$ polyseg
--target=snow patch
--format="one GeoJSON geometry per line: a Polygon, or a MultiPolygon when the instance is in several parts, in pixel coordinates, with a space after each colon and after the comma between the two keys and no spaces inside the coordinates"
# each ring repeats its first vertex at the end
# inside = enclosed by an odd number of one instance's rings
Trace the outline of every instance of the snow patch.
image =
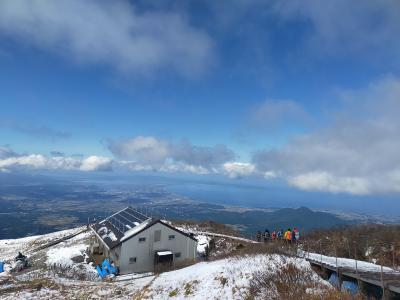
{"type": "Polygon", "coordinates": [[[86,248],[87,246],[84,244],[80,244],[72,246],[66,247],[53,248],[47,251],[47,257],[46,264],[49,266],[54,266],[54,265],[66,268],[67,267],[72,267],[74,263],[72,260],[73,257],[79,256],[83,256],[86,248]]]}
{"type": "Polygon", "coordinates": [[[134,235],[138,232],[145,228],[152,220],[153,219],[149,219],[145,221],[131,229],[126,232],[125,233],[123,237],[121,238],[121,242],[129,238],[134,235]]]}
{"type": "Polygon", "coordinates": [[[115,236],[114,232],[108,229],[107,227],[103,226],[98,231],[99,235],[100,234],[102,239],[108,238],[112,240],[113,241],[117,241],[117,237],[115,236]]]}
{"type": "Polygon", "coordinates": [[[209,241],[212,239],[204,235],[199,235],[194,237],[198,240],[197,247],[197,254],[200,255],[205,255],[206,253],[206,248],[209,247],[209,241]]]}

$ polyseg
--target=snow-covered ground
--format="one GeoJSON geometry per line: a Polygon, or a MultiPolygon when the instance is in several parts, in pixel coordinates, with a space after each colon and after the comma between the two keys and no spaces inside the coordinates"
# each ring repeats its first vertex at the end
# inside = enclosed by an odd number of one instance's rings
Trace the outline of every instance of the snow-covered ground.
{"type": "MultiPolygon", "coordinates": [[[[286,258],[279,255],[255,255],[207,262],[203,262],[181,269],[156,275],[124,281],[104,282],[94,282],[55,278],[51,279],[50,287],[43,287],[39,290],[32,288],[22,290],[15,292],[4,294],[4,299],[15,299],[19,298],[36,299],[48,299],[53,298],[64,299],[89,296],[93,298],[122,299],[143,298],[154,299],[243,299],[246,295],[250,281],[256,272],[266,269],[270,272],[275,272],[288,263],[293,263],[300,268],[310,270],[310,264],[301,258],[286,258]]],[[[315,273],[315,281],[322,285],[326,284],[315,273]]]]}
{"type": "Polygon", "coordinates": [[[14,258],[18,253],[20,251],[25,254],[26,253],[31,252],[31,250],[37,247],[59,238],[78,232],[84,228],[82,227],[67,230],[59,231],[43,235],[24,237],[26,238],[0,240],[0,260],[6,261],[14,258]]]}
{"type": "MultiPolygon", "coordinates": [[[[302,269],[311,270],[308,262],[302,259],[284,257],[280,255],[256,255],[225,259],[209,262],[202,262],[186,268],[170,272],[163,273],[154,279],[148,288],[149,291],[145,295],[152,299],[166,299],[169,295],[175,299],[182,299],[188,297],[192,299],[244,299],[248,290],[249,284],[255,273],[259,271],[268,270],[268,272],[275,272],[287,264],[292,263],[302,269]]],[[[324,284],[320,278],[315,273],[315,280],[324,284]]]]}
{"type": "MultiPolygon", "coordinates": [[[[275,273],[288,264],[294,264],[300,269],[312,272],[310,265],[304,258],[291,258],[280,255],[268,255],[264,254],[241,256],[206,262],[200,262],[184,268],[156,275],[152,274],[126,276],[119,278],[110,278],[104,281],[100,281],[93,266],[82,262],[77,262],[75,258],[84,256],[84,252],[89,242],[90,233],[82,233],[71,239],[35,253],[31,253],[31,249],[60,237],[73,233],[80,228],[41,236],[12,240],[0,241],[0,251],[1,259],[12,261],[18,251],[29,254],[33,266],[21,273],[10,273],[0,278],[0,299],[7,299],[133,299],[139,299],[143,298],[156,299],[243,299],[248,291],[250,282],[257,272],[263,271],[275,273]]],[[[328,285],[313,272],[314,281],[321,286],[328,285]]],[[[197,236],[203,245],[209,243],[209,238],[205,236],[197,236]]]]}
{"type": "Polygon", "coordinates": [[[83,227],[56,232],[39,236],[34,236],[17,239],[0,240],[0,260],[5,262],[5,272],[0,273],[0,284],[8,278],[22,278],[23,280],[40,276],[49,271],[62,273],[67,270],[70,272],[79,272],[85,274],[89,274],[93,278],[96,272],[95,268],[84,263],[75,263],[71,260],[81,255],[83,261],[85,257],[84,253],[88,245],[89,232],[81,233],[74,237],[45,249],[34,251],[37,247],[42,246],[59,239],[82,231],[83,227]],[[30,267],[26,271],[12,274],[11,271],[16,264],[14,260],[19,251],[28,257],[30,267]]]}
{"type": "Polygon", "coordinates": [[[49,266],[55,266],[53,265],[64,267],[71,267],[74,263],[72,259],[73,258],[79,256],[83,256],[84,253],[86,249],[87,245],[83,244],[78,244],[68,247],[61,247],[53,248],[48,251],[47,252],[47,257],[46,264],[49,266]]]}

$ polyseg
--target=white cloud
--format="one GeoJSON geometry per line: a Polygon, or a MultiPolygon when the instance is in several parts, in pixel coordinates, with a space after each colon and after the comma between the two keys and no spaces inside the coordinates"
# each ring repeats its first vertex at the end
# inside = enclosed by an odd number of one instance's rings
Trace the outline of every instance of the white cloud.
{"type": "Polygon", "coordinates": [[[111,169],[112,160],[108,158],[96,156],[91,156],[87,158],[83,159],[72,157],[57,156],[47,157],[40,154],[31,154],[27,155],[22,155],[12,156],[2,159],[0,157],[0,170],[4,171],[25,170],[70,170],[93,171],[107,171],[111,169]]]}
{"type": "Polygon", "coordinates": [[[200,166],[210,169],[213,168],[218,167],[225,162],[233,160],[235,156],[234,152],[226,146],[221,144],[212,146],[201,146],[193,145],[187,140],[183,140],[176,144],[170,144],[170,158],[175,161],[182,162],[189,165],[200,166]]]}
{"type": "Polygon", "coordinates": [[[255,166],[249,163],[237,162],[227,162],[223,164],[223,170],[224,174],[230,178],[237,178],[246,177],[254,174],[255,170],[255,166]]]}
{"type": "Polygon", "coordinates": [[[191,165],[180,162],[167,162],[166,164],[160,167],[158,171],[171,173],[182,172],[190,173],[200,175],[204,175],[212,173],[212,170],[210,170],[202,166],[191,165]]]}
{"type": "Polygon", "coordinates": [[[166,141],[157,139],[153,137],[149,136],[138,136],[131,139],[122,140],[117,142],[110,142],[109,147],[110,151],[117,157],[121,159],[128,159],[141,162],[153,164],[159,164],[164,162],[168,158],[170,150],[169,145],[166,141]]]}
{"type": "Polygon", "coordinates": [[[108,147],[116,158],[126,160],[131,160],[134,164],[130,167],[143,169],[143,166],[148,166],[154,170],[169,170],[173,169],[190,170],[194,173],[216,172],[213,170],[219,168],[223,163],[234,160],[235,153],[224,145],[216,145],[211,147],[205,146],[200,146],[192,145],[189,141],[185,140],[178,143],[172,143],[165,140],[159,139],[149,136],[139,136],[134,138],[117,141],[110,141],[108,147]]]}
{"type": "Polygon", "coordinates": [[[369,185],[367,180],[363,178],[345,177],[336,177],[333,175],[326,172],[311,172],[292,177],[288,179],[289,183],[294,186],[304,190],[315,191],[326,191],[334,193],[344,192],[353,194],[358,195],[365,195],[370,193],[369,189],[369,185]]]}
{"type": "Polygon", "coordinates": [[[259,172],[272,172],[281,178],[287,180],[290,184],[302,189],[333,192],[341,192],[355,194],[396,193],[400,191],[400,178],[398,171],[400,167],[400,117],[400,79],[387,77],[370,84],[366,89],[353,91],[345,91],[341,93],[345,100],[344,109],[336,114],[332,112],[336,117],[334,122],[324,129],[295,138],[286,145],[280,148],[257,152],[253,157],[253,161],[259,172]]]}
{"type": "Polygon", "coordinates": [[[175,173],[179,172],[196,174],[200,175],[211,174],[217,174],[226,175],[232,178],[237,178],[250,175],[255,167],[245,163],[232,162],[234,155],[232,151],[225,146],[221,145],[217,145],[212,147],[198,146],[194,146],[187,141],[182,141],[178,143],[173,143],[151,137],[138,136],[138,137],[117,142],[109,142],[109,148],[116,158],[116,160],[108,157],[94,156],[85,157],[67,156],[63,153],[59,152],[52,152],[52,156],[45,156],[41,154],[27,154],[21,155],[14,152],[8,147],[0,147],[0,171],[4,172],[38,170],[63,170],[96,171],[109,171],[113,170],[122,171],[142,172],[142,171],[175,173]]]}
{"type": "Polygon", "coordinates": [[[112,164],[112,159],[105,157],[94,156],[90,156],[82,161],[80,168],[80,170],[85,171],[107,171],[111,170],[112,164]]]}
{"type": "Polygon", "coordinates": [[[140,11],[127,1],[94,1],[90,0],[82,1],[78,0],[58,1],[24,0],[6,0],[0,2],[0,33],[42,49],[47,50],[70,57],[79,62],[88,63],[100,63],[110,65],[121,71],[146,72],[165,67],[171,67],[187,75],[200,72],[205,67],[212,57],[212,41],[206,33],[193,27],[182,17],[173,13],[157,11],[140,11]]]}
{"type": "Polygon", "coordinates": [[[266,171],[265,173],[264,171],[264,175],[263,173],[265,179],[273,179],[278,177],[274,171],[266,171]]]}

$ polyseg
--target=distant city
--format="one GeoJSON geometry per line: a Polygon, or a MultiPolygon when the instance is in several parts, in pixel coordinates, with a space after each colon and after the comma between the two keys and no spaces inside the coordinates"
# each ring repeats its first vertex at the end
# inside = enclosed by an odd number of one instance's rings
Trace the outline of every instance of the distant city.
{"type": "MultiPolygon", "coordinates": [[[[74,180],[63,178],[57,178],[39,175],[35,176],[17,175],[15,176],[2,176],[0,202],[2,208],[0,222],[1,228],[0,239],[21,237],[29,235],[36,235],[69,228],[106,217],[112,213],[129,205],[135,207],[150,216],[167,219],[180,220],[193,220],[197,221],[210,220],[226,224],[242,232],[243,235],[248,236],[261,229],[296,226],[305,231],[315,228],[320,228],[362,222],[390,222],[396,220],[357,213],[344,212],[329,210],[311,210],[305,207],[300,208],[285,206],[264,207],[247,206],[234,201],[230,202],[218,192],[206,202],[203,195],[198,199],[172,191],[181,185],[180,189],[187,184],[195,185],[195,182],[175,181],[144,177],[131,182],[106,180],[97,178],[74,180]],[[221,197],[220,201],[214,201],[216,195],[221,197]]],[[[250,197],[253,193],[249,187],[244,187],[250,197]]],[[[229,189],[231,187],[223,186],[221,188],[229,189]]],[[[239,187],[233,186],[233,191],[239,187]]]]}

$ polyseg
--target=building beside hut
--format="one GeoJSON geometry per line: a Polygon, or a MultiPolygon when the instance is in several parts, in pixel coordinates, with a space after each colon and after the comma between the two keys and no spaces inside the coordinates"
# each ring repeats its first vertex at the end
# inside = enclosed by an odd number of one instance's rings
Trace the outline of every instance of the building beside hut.
{"type": "Polygon", "coordinates": [[[136,272],[147,272],[156,270],[166,265],[177,265],[196,260],[197,241],[193,236],[181,231],[165,222],[161,220],[151,218],[130,207],[126,208],[95,224],[90,226],[91,229],[94,233],[95,237],[90,246],[90,252],[95,255],[99,255],[105,258],[109,258],[119,268],[120,274],[126,274],[136,272]]]}

